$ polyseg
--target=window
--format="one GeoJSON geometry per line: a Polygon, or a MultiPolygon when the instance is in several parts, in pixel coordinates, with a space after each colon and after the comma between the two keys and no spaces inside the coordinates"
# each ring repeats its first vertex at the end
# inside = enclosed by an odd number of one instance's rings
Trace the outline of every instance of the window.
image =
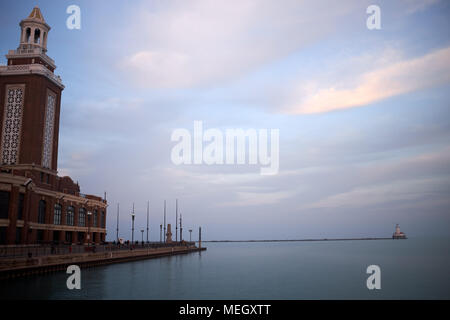
{"type": "Polygon", "coordinates": [[[55,244],[60,242],[61,238],[60,240],[60,235],[61,235],[60,231],[53,231],[53,243],[55,243],[55,244]]]}
{"type": "Polygon", "coordinates": [[[44,238],[44,230],[37,230],[37,242],[39,243],[43,242],[44,238]]]}
{"type": "Polygon", "coordinates": [[[55,204],[54,211],[54,224],[57,225],[61,225],[62,208],[60,204],[55,204]]]}
{"type": "Polygon", "coordinates": [[[93,215],[93,220],[94,218],[93,223],[93,227],[97,227],[98,215],[98,214],[97,210],[94,210],[93,215]]]}
{"type": "Polygon", "coordinates": [[[39,29],[35,29],[34,39],[34,43],[39,44],[40,44],[40,31],[39,29]]]}
{"type": "Polygon", "coordinates": [[[26,30],[26,42],[28,43],[30,42],[31,30],[32,29],[28,28],[26,30]]]}
{"type": "Polygon", "coordinates": [[[85,208],[80,208],[79,211],[79,213],[78,226],[83,227],[87,226],[86,225],[86,212],[85,208]]]}
{"type": "Polygon", "coordinates": [[[9,202],[10,192],[4,191],[0,191],[0,218],[6,219],[8,218],[9,206],[9,202]]]}
{"type": "Polygon", "coordinates": [[[65,241],[69,243],[72,243],[72,232],[65,232],[65,241]]]}
{"type": "Polygon", "coordinates": [[[66,220],[66,224],[70,226],[73,226],[74,224],[74,211],[75,213],[74,207],[70,206],[68,208],[67,206],[66,220]]]}
{"type": "Polygon", "coordinates": [[[20,244],[21,242],[22,229],[21,227],[17,227],[16,230],[16,237],[15,242],[16,244],[20,244]]]}
{"type": "Polygon", "coordinates": [[[40,200],[39,202],[38,211],[38,223],[43,224],[45,223],[45,218],[46,206],[46,202],[44,200],[40,200]]]}
{"type": "Polygon", "coordinates": [[[18,209],[17,218],[18,220],[22,220],[23,219],[23,215],[24,199],[24,195],[23,193],[19,193],[19,198],[18,209]]]}
{"type": "Polygon", "coordinates": [[[105,228],[105,213],[102,209],[101,214],[101,228],[105,228]]]}
{"type": "Polygon", "coordinates": [[[0,244],[6,244],[6,238],[7,228],[5,227],[0,227],[0,244]]]}

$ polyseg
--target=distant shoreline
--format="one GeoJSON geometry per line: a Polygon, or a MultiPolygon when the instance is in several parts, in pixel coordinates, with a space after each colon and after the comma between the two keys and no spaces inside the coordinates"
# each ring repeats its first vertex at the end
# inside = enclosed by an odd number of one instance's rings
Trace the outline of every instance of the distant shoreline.
{"type": "Polygon", "coordinates": [[[223,242],[302,242],[323,241],[342,241],[363,240],[398,240],[391,237],[371,237],[369,238],[332,238],[310,239],[290,239],[280,240],[282,239],[276,240],[277,239],[271,240],[203,240],[202,242],[208,243],[223,242]]]}

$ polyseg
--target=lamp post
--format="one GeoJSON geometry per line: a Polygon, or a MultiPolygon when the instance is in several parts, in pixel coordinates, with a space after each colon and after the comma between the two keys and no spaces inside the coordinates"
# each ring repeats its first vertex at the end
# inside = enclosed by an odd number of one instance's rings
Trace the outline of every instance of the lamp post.
{"type": "Polygon", "coordinates": [[[149,240],[149,202],[148,200],[147,207],[147,234],[146,241],[148,244],[149,240]]]}
{"type": "Polygon", "coordinates": [[[88,218],[88,232],[87,236],[88,242],[88,246],[90,246],[91,239],[90,238],[90,224],[92,212],[90,211],[87,212],[88,218]]]}
{"type": "Polygon", "coordinates": [[[118,244],[119,242],[119,202],[117,205],[117,220],[116,235],[116,240],[118,244]]]}
{"type": "Polygon", "coordinates": [[[143,244],[143,236],[144,230],[141,230],[142,237],[141,241],[143,244]]]}
{"type": "Polygon", "coordinates": [[[131,240],[133,241],[131,241],[133,244],[134,240],[134,225],[135,215],[133,212],[132,217],[132,238],[131,240]]]}
{"type": "Polygon", "coordinates": [[[160,224],[160,242],[162,242],[162,224],[160,224]]]}
{"type": "Polygon", "coordinates": [[[192,229],[189,230],[190,234],[190,241],[191,243],[191,239],[192,229]]]}

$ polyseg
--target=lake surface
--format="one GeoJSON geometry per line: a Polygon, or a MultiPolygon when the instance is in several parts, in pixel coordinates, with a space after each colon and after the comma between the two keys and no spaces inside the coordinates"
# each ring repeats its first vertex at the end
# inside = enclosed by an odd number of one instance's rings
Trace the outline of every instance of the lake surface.
{"type": "Polygon", "coordinates": [[[0,299],[7,299],[279,299],[450,299],[450,238],[412,239],[402,240],[343,241],[309,242],[243,243],[203,243],[209,250],[198,253],[116,264],[81,270],[81,290],[70,290],[65,286],[68,276],[65,272],[0,282],[0,299]],[[378,265],[381,269],[381,290],[368,290],[366,286],[367,275],[366,270],[369,265],[378,265]]]}

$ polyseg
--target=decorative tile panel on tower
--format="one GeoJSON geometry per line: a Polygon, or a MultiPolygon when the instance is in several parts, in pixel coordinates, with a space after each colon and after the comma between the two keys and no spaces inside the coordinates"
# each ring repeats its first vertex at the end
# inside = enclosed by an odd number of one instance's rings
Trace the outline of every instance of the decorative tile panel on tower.
{"type": "Polygon", "coordinates": [[[56,95],[49,91],[47,95],[47,101],[45,114],[44,133],[43,147],[42,164],[43,168],[51,168],[51,160],[53,144],[54,129],[55,111],[55,107],[56,95]]]}
{"type": "Polygon", "coordinates": [[[18,163],[20,142],[23,109],[24,89],[24,85],[9,85],[6,87],[5,100],[5,105],[3,117],[1,147],[1,163],[9,165],[18,163]]]}

